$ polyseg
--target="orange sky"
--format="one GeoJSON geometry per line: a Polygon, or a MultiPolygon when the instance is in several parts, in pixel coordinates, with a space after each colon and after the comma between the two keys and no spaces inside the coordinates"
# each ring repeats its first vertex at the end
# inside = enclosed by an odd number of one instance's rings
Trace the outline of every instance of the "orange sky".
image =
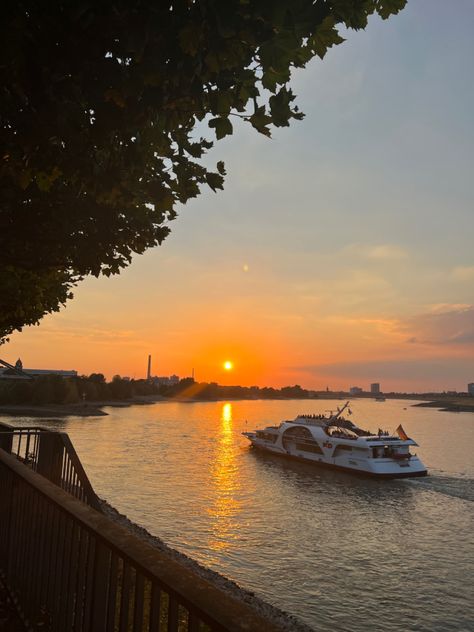
{"type": "Polygon", "coordinates": [[[287,129],[276,129],[271,140],[237,124],[234,136],[219,142],[209,157],[212,164],[223,158],[228,172],[224,193],[207,192],[181,210],[164,245],[138,258],[119,278],[85,280],[66,309],[15,335],[0,351],[0,357],[12,363],[20,356],[27,367],[75,369],[84,374],[98,372],[145,377],[148,353],[152,353],[154,374],[189,376],[194,367],[197,380],[277,386],[298,383],[307,388],[345,388],[380,381],[384,390],[464,390],[474,379],[474,258],[472,249],[474,188],[471,170],[474,163],[474,91],[470,77],[474,46],[467,20],[460,22],[444,3],[434,4],[421,0],[387,22],[372,19],[366,31],[348,35],[347,42],[296,75],[294,86],[306,118],[287,129]],[[221,365],[227,358],[235,363],[234,371],[225,373],[221,365]],[[439,41],[455,42],[448,52],[439,47],[439,41]]]}

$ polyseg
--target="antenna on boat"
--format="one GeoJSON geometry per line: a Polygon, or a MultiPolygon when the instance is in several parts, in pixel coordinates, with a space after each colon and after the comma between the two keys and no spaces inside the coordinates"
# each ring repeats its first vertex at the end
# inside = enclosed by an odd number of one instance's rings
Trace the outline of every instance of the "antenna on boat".
{"type": "Polygon", "coordinates": [[[338,406],[337,411],[338,411],[336,415],[334,415],[334,417],[336,420],[349,405],[349,399],[344,405],[342,408],[339,408],[338,406]]]}

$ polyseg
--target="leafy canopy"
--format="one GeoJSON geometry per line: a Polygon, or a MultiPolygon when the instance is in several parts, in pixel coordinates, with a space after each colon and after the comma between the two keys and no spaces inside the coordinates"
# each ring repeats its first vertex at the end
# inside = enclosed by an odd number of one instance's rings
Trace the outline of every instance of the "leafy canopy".
{"type": "Polygon", "coordinates": [[[203,120],[217,140],[231,134],[236,116],[269,137],[273,126],[287,126],[292,119],[302,119],[289,84],[292,68],[302,68],[315,56],[323,58],[329,48],[343,42],[336,25],[357,29],[366,28],[368,16],[376,12],[384,19],[404,8],[406,0],[117,0],[91,1],[26,0],[2,6],[0,83],[1,183],[0,218],[0,341],[17,328],[37,322],[44,314],[57,310],[71,295],[71,288],[86,275],[115,274],[130,263],[133,255],[161,243],[168,234],[177,206],[198,195],[204,184],[214,190],[222,189],[225,170],[222,161],[209,171],[200,160],[213,143],[196,135],[197,125],[203,120]]]}

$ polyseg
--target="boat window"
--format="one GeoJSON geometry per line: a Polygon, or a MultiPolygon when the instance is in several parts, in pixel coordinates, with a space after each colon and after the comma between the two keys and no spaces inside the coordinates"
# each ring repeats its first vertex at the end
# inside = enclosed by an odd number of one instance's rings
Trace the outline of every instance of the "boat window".
{"type": "Polygon", "coordinates": [[[312,438],[311,432],[306,428],[302,426],[294,426],[289,428],[284,432],[285,437],[297,437],[312,438]]]}
{"type": "Polygon", "coordinates": [[[267,432],[263,431],[257,431],[256,436],[257,434],[257,438],[263,439],[269,441],[273,443],[275,442],[277,438],[277,434],[267,432]]]}
{"type": "Polygon", "coordinates": [[[287,447],[295,441],[310,442],[315,443],[311,433],[308,428],[301,426],[293,426],[284,431],[282,442],[283,440],[283,445],[287,450],[287,447]]]}
{"type": "Polygon", "coordinates": [[[335,449],[332,456],[335,457],[339,456],[346,455],[351,452],[352,452],[352,448],[350,446],[342,445],[338,445],[335,449]]]}
{"type": "Polygon", "coordinates": [[[294,446],[299,450],[304,451],[312,453],[323,454],[322,450],[321,449],[317,443],[311,443],[299,442],[294,446]]]}

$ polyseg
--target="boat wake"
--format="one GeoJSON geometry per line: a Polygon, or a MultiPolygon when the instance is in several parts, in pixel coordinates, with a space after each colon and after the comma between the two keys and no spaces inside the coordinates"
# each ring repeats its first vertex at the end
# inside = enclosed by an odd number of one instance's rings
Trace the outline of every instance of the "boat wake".
{"type": "Polygon", "coordinates": [[[468,501],[474,502],[474,481],[472,478],[459,476],[447,476],[442,474],[430,473],[429,477],[414,479],[406,479],[404,483],[451,497],[457,498],[468,501]]]}

